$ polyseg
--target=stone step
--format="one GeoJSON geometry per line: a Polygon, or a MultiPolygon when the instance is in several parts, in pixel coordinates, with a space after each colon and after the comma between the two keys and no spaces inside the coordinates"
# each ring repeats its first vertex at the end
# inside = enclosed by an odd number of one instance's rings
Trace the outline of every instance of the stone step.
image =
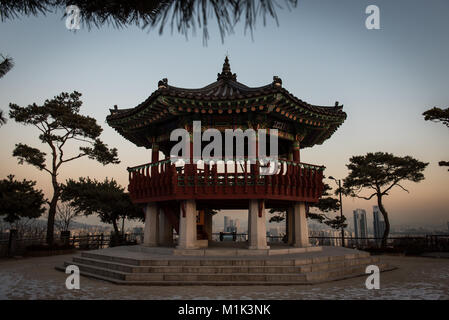
{"type": "Polygon", "coordinates": [[[298,273],[311,272],[330,269],[340,267],[345,267],[364,264],[372,264],[380,260],[376,257],[361,258],[342,260],[342,259],[329,262],[313,263],[296,266],[280,266],[276,265],[270,266],[235,266],[219,265],[224,261],[215,261],[218,265],[186,266],[135,266],[109,261],[95,259],[82,257],[73,257],[74,264],[81,263],[79,264],[94,266],[106,269],[128,273],[298,273]]]}
{"type": "MultiPolygon", "coordinates": [[[[128,285],[151,286],[250,286],[261,285],[268,286],[281,285],[285,286],[290,285],[305,285],[310,283],[305,282],[279,281],[268,281],[264,282],[244,281],[172,281],[168,280],[160,281],[129,281],[121,280],[100,275],[83,271],[81,271],[81,274],[86,277],[93,278],[121,285],[128,285]]],[[[64,272],[66,268],[59,266],[54,269],[64,272]]]]}
{"type": "MultiPolygon", "coordinates": [[[[318,246],[312,246],[308,247],[301,248],[293,247],[284,248],[268,249],[255,249],[251,250],[242,248],[214,248],[210,247],[202,249],[173,249],[172,253],[173,255],[182,256],[229,256],[233,257],[238,256],[267,256],[280,255],[291,254],[306,253],[317,252],[322,251],[322,247],[318,246]]],[[[142,251],[145,251],[145,248],[141,248],[142,251]]]]}
{"type": "Polygon", "coordinates": [[[149,260],[128,258],[91,253],[87,252],[84,252],[80,254],[82,258],[87,258],[117,263],[120,264],[132,266],[298,266],[311,264],[328,262],[352,260],[360,258],[369,258],[370,254],[366,252],[361,252],[353,254],[349,254],[338,256],[319,256],[311,258],[293,259],[247,259],[243,258],[237,259],[216,259],[205,259],[201,258],[191,259],[153,259],[149,260]]]}
{"type": "Polygon", "coordinates": [[[114,248],[85,252],[60,266],[56,268],[63,271],[67,265],[77,265],[82,275],[119,284],[135,285],[290,285],[311,284],[365,275],[366,266],[372,264],[380,266],[382,271],[388,267],[380,263],[379,257],[371,257],[369,253],[343,248],[324,248],[322,252],[316,252],[267,256],[258,255],[254,256],[181,256],[167,253],[167,248],[162,248],[155,251],[136,252],[128,248],[114,248]]]}
{"type": "MultiPolygon", "coordinates": [[[[124,280],[100,274],[88,272],[85,268],[80,268],[82,276],[94,278],[122,285],[129,285],[168,286],[181,286],[185,285],[190,286],[194,285],[237,286],[260,285],[268,286],[273,285],[304,285],[345,279],[360,276],[366,276],[365,272],[365,267],[360,267],[356,269],[335,270],[323,272],[315,272],[314,276],[305,277],[305,279],[301,277],[289,277],[287,281],[283,278],[281,278],[276,275],[271,275],[265,277],[265,281],[261,281],[261,278],[257,278],[251,277],[249,281],[244,281],[245,277],[238,277],[241,275],[233,275],[236,277],[223,280],[218,280],[211,275],[201,275],[194,280],[186,278],[181,274],[179,278],[173,277],[168,277],[163,280],[133,279],[124,280]]],[[[386,271],[396,269],[383,264],[379,265],[381,271],[386,271]]],[[[66,269],[62,267],[55,268],[63,272],[66,269]]]]}
{"type": "Polygon", "coordinates": [[[130,265],[128,264],[124,264],[112,261],[101,260],[97,259],[82,257],[73,257],[73,264],[78,264],[78,263],[112,270],[119,271],[127,273],[134,273],[147,272],[150,267],[130,265]]]}
{"type": "Polygon", "coordinates": [[[143,280],[148,281],[163,281],[163,274],[159,273],[128,273],[120,271],[103,268],[95,266],[71,262],[64,262],[64,267],[69,265],[74,264],[78,266],[82,275],[86,273],[98,275],[106,278],[110,278],[118,280],[129,281],[127,280],[135,281],[139,281],[143,280]]]}
{"type": "MultiPolygon", "coordinates": [[[[331,269],[323,271],[318,271],[306,273],[306,281],[310,283],[318,283],[326,281],[340,280],[345,279],[350,277],[363,276],[368,276],[365,272],[368,264],[363,265],[359,265],[343,268],[339,268],[331,269]]],[[[380,271],[385,271],[390,269],[386,264],[382,263],[375,264],[379,267],[380,271]]]]}
{"type": "MultiPolygon", "coordinates": [[[[143,260],[134,259],[130,258],[118,257],[110,255],[97,254],[88,252],[82,252],[80,257],[83,257],[95,259],[120,263],[125,264],[138,266],[142,264],[139,263],[143,260]]],[[[156,261],[158,260],[153,260],[156,261]]]]}
{"type": "MultiPolygon", "coordinates": [[[[168,267],[152,270],[154,272],[127,272],[111,269],[111,265],[101,266],[77,262],[65,262],[63,266],[74,264],[78,266],[82,274],[88,273],[123,281],[214,281],[273,282],[271,281],[286,282],[290,281],[297,282],[312,282],[323,281],[327,279],[347,276],[355,273],[364,275],[366,264],[373,263],[377,260],[363,258],[356,261],[345,261],[321,263],[315,265],[295,267],[288,267],[285,270],[284,267],[177,267],[167,270],[168,267]],[[353,264],[347,265],[348,262],[353,264]],[[301,269],[309,268],[305,270],[301,269]]],[[[94,262],[85,260],[84,262],[94,262]]]]}
{"type": "MultiPolygon", "coordinates": [[[[127,273],[78,263],[76,265],[78,266],[82,275],[86,273],[93,275],[98,275],[106,278],[110,278],[127,282],[130,281],[175,281],[179,282],[192,281],[233,281],[254,282],[277,281],[297,281],[304,282],[306,278],[304,274],[261,274],[239,273],[209,273],[186,274],[184,273],[127,273]]],[[[64,267],[72,263],[70,262],[65,262],[64,267]]]]}

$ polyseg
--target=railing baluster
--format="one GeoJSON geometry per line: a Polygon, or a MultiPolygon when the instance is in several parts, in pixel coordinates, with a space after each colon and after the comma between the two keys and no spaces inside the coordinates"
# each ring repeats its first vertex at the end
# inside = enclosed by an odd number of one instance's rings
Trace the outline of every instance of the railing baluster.
{"type": "Polygon", "coordinates": [[[234,163],[234,187],[233,189],[234,193],[237,193],[238,177],[238,173],[237,160],[235,160],[234,163]]]}
{"type": "Polygon", "coordinates": [[[194,189],[194,193],[197,194],[198,192],[197,187],[198,189],[198,169],[196,165],[193,168],[193,177],[194,189]]]}
{"type": "Polygon", "coordinates": [[[227,193],[228,189],[228,171],[227,169],[228,165],[226,160],[224,163],[224,187],[223,189],[225,194],[227,193]]]}
{"type": "Polygon", "coordinates": [[[210,163],[208,162],[206,163],[205,161],[204,166],[204,183],[203,192],[204,194],[208,194],[209,188],[209,167],[210,163]]]}
{"type": "Polygon", "coordinates": [[[218,177],[218,173],[217,164],[216,161],[213,166],[213,178],[214,192],[216,195],[217,191],[218,177]]]}
{"type": "Polygon", "coordinates": [[[248,163],[246,159],[244,162],[244,192],[245,194],[248,193],[248,163]]]}

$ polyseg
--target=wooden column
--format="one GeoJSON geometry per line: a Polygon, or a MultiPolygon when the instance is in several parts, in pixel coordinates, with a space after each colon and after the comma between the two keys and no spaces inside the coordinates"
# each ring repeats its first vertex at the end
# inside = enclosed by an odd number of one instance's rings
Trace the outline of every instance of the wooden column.
{"type": "Polygon", "coordinates": [[[190,134],[190,139],[188,147],[189,149],[189,158],[188,160],[189,162],[190,163],[185,165],[185,171],[188,176],[193,176],[193,175],[196,170],[196,166],[194,156],[194,136],[191,132],[190,134]]]}
{"type": "Polygon", "coordinates": [[[294,141],[292,147],[293,161],[296,162],[300,162],[300,142],[301,141],[298,140],[294,141]]]}
{"type": "MultiPolygon", "coordinates": [[[[151,162],[154,163],[159,161],[159,145],[153,142],[151,150],[152,150],[152,158],[151,162]]],[[[151,166],[151,170],[150,168],[151,173],[151,177],[155,177],[157,175],[158,171],[158,166],[151,166]]]]}
{"type": "Polygon", "coordinates": [[[159,160],[159,146],[158,144],[153,142],[151,147],[152,153],[151,161],[152,163],[160,161],[159,160]]]}
{"type": "Polygon", "coordinates": [[[259,166],[260,165],[258,156],[259,146],[258,136],[256,131],[255,139],[253,140],[252,140],[255,146],[255,159],[251,158],[253,157],[251,155],[250,164],[250,168],[251,174],[254,180],[254,186],[256,186],[259,173],[260,173],[259,166]]]}

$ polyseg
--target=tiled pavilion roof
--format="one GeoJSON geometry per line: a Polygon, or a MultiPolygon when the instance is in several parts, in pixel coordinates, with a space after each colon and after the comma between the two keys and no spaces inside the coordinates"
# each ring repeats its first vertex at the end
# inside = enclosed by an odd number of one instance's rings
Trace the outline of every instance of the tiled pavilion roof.
{"type": "Polygon", "coordinates": [[[310,146],[321,143],[328,139],[344,121],[346,117],[343,107],[336,102],[334,106],[324,106],[312,105],[296,97],[282,86],[282,80],[275,76],[270,84],[258,87],[249,87],[237,81],[236,74],[231,72],[229,61],[227,56],[223,65],[222,72],[218,74],[216,81],[204,87],[196,89],[181,88],[169,85],[167,79],[162,79],[158,84],[158,89],[151,94],[146,100],[134,108],[124,109],[110,109],[111,114],[107,118],[108,124],[114,128],[127,139],[140,146],[143,145],[148,147],[148,140],[141,136],[144,128],[152,127],[175,118],[197,113],[213,116],[217,114],[226,114],[251,112],[275,115],[277,119],[293,123],[300,126],[316,129],[314,133],[305,138],[303,146],[310,146]]]}

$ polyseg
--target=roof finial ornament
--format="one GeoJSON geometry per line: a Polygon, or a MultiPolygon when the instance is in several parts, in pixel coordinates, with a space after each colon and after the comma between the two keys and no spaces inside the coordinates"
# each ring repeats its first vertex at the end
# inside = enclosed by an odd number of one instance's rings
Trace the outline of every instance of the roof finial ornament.
{"type": "Polygon", "coordinates": [[[164,89],[168,87],[168,79],[166,78],[164,78],[158,82],[158,89],[164,89]]]}
{"type": "Polygon", "coordinates": [[[227,56],[226,54],[225,59],[223,66],[222,73],[227,73],[231,72],[229,61],[228,54],[227,56]]]}
{"type": "Polygon", "coordinates": [[[272,82],[275,87],[282,87],[282,80],[281,78],[277,76],[273,76],[273,82],[272,82]]]}
{"type": "Polygon", "coordinates": [[[222,72],[217,74],[217,80],[222,80],[220,79],[227,80],[232,80],[236,81],[236,73],[232,74],[229,62],[228,55],[226,55],[222,70],[222,72]]]}

